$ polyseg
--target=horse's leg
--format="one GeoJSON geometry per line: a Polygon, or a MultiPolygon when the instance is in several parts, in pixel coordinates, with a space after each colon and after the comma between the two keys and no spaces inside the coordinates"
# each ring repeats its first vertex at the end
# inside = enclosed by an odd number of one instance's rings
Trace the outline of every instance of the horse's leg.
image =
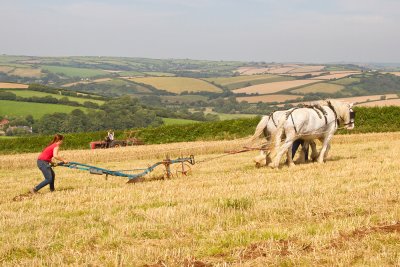
{"type": "Polygon", "coordinates": [[[295,165],[293,161],[292,148],[293,144],[292,144],[287,151],[287,160],[286,162],[289,167],[293,167],[295,165]]]}
{"type": "Polygon", "coordinates": [[[280,146],[279,147],[275,156],[273,160],[269,165],[270,167],[274,168],[278,167],[281,159],[284,153],[291,147],[293,143],[294,137],[287,135],[284,143],[280,146]]]}
{"type": "Polygon", "coordinates": [[[272,160],[269,154],[270,153],[266,153],[265,163],[267,167],[271,162],[272,162],[272,160]]]}
{"type": "Polygon", "coordinates": [[[319,154],[316,147],[316,144],[313,139],[312,141],[311,139],[310,144],[312,152],[311,155],[311,159],[312,161],[316,161],[318,157],[319,154]]]}
{"type": "Polygon", "coordinates": [[[327,135],[323,141],[323,144],[320,152],[318,158],[318,163],[323,163],[324,161],[325,152],[326,152],[328,146],[330,141],[333,136],[333,133],[331,133],[327,135]]]}
{"type": "Polygon", "coordinates": [[[324,155],[324,160],[325,162],[328,156],[328,152],[329,153],[331,147],[330,143],[328,143],[327,148],[324,155]]]}
{"type": "Polygon", "coordinates": [[[256,168],[258,168],[262,166],[262,162],[264,161],[266,157],[266,153],[264,151],[260,151],[260,155],[259,155],[254,158],[254,160],[256,164],[256,166],[255,164],[256,168]]]}
{"type": "Polygon", "coordinates": [[[310,142],[309,140],[304,140],[302,145],[302,149],[300,150],[300,154],[299,158],[297,162],[300,163],[305,163],[306,161],[306,153],[308,153],[308,149],[310,142]]]}

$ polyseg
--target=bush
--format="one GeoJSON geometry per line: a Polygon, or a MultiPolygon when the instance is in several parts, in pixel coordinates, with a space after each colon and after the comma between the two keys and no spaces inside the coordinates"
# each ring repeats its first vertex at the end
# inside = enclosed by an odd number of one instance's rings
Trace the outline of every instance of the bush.
{"type": "Polygon", "coordinates": [[[15,94],[11,92],[4,91],[0,91],[0,100],[16,100],[17,97],[16,94],[15,94]]]}

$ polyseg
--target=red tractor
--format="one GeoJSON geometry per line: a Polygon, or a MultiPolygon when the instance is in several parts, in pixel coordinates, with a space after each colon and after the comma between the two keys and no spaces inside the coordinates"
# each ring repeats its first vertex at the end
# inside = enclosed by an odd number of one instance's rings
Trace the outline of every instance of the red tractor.
{"type": "Polygon", "coordinates": [[[114,148],[128,146],[144,145],[144,142],[138,138],[132,137],[133,131],[131,131],[128,136],[127,139],[123,140],[114,140],[110,142],[104,141],[96,141],[90,142],[90,148],[92,149],[105,148],[114,148]]]}

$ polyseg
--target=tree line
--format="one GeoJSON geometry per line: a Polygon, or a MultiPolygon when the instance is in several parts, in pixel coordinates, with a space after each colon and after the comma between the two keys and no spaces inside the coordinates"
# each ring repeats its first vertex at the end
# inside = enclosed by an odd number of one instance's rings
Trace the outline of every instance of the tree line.
{"type": "MultiPolygon", "coordinates": [[[[75,109],[70,114],[57,112],[59,113],[46,114],[41,118],[36,120],[30,115],[24,117],[8,118],[10,122],[9,126],[28,126],[32,127],[34,133],[41,134],[52,134],[60,132],[65,133],[73,133],[99,131],[108,129],[121,130],[133,128],[142,128],[159,126],[163,124],[162,118],[173,118],[190,119],[200,121],[214,121],[219,119],[218,115],[210,114],[205,114],[201,111],[191,112],[187,109],[169,109],[161,107],[150,107],[145,105],[138,99],[126,96],[107,101],[96,109],[91,109],[86,113],[79,109],[75,109]]],[[[13,132],[7,131],[8,135],[23,135],[22,131],[13,132]]]]}
{"type": "Polygon", "coordinates": [[[63,97],[59,99],[56,98],[49,95],[50,96],[38,97],[34,96],[30,97],[25,97],[17,96],[15,93],[6,91],[0,91],[0,100],[7,100],[25,102],[45,103],[52,104],[59,104],[73,106],[80,106],[84,107],[97,109],[100,106],[98,104],[90,101],[85,101],[84,103],[80,103],[76,101],[72,101],[67,97],[63,97]]]}
{"type": "Polygon", "coordinates": [[[70,114],[62,113],[45,114],[42,118],[36,120],[30,115],[24,118],[16,118],[10,122],[10,126],[22,125],[31,126],[34,133],[43,134],[52,134],[60,132],[65,133],[73,133],[111,129],[115,130],[142,127],[157,126],[163,124],[162,119],[156,115],[155,111],[148,109],[139,102],[139,100],[128,97],[123,97],[117,99],[109,100],[97,110],[90,110],[86,113],[79,109],[73,110],[70,114]]]}

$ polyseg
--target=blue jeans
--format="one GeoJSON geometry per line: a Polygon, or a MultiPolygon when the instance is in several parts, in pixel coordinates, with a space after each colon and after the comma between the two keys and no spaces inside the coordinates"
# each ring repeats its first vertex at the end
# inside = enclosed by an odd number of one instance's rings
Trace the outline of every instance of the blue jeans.
{"type": "MultiPolygon", "coordinates": [[[[300,145],[303,147],[304,145],[304,140],[300,139],[298,139],[294,141],[292,147],[292,157],[293,159],[295,155],[297,150],[300,145]]],[[[308,158],[308,152],[309,148],[307,148],[309,147],[305,148],[305,159],[307,162],[308,158]]]]}
{"type": "Polygon", "coordinates": [[[43,181],[35,187],[35,190],[38,191],[45,186],[49,184],[50,186],[50,191],[54,191],[55,189],[54,184],[55,178],[55,174],[49,163],[49,162],[41,160],[37,160],[37,165],[38,167],[42,172],[44,176],[45,180],[43,181]]]}

